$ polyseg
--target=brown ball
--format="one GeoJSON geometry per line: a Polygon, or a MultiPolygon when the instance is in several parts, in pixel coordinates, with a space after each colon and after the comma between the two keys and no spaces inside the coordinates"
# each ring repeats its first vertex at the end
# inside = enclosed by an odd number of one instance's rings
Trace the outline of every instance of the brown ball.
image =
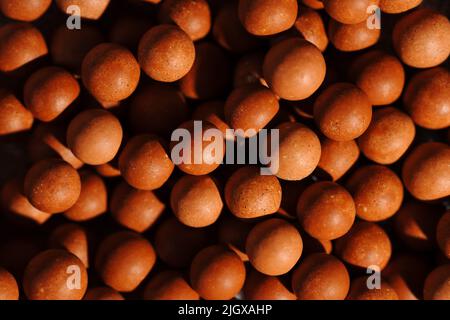
{"type": "Polygon", "coordinates": [[[28,109],[33,113],[34,117],[42,121],[50,122],[59,116],[63,111],[73,103],[80,93],[80,87],[76,79],[70,73],[59,67],[47,67],[39,70],[31,75],[25,83],[24,92],[24,102],[28,109]]]}
{"type": "Polygon", "coordinates": [[[435,206],[423,203],[410,201],[410,202],[405,203],[394,217],[394,229],[398,237],[402,242],[415,251],[424,251],[433,249],[436,244],[436,229],[442,210],[439,206],[435,206]]]}
{"type": "Polygon", "coordinates": [[[84,228],[76,224],[69,223],[61,225],[54,229],[50,236],[49,241],[51,248],[60,249],[64,249],[71,253],[80,259],[83,263],[86,268],[90,267],[89,266],[88,255],[88,239],[87,234],[84,228]]]}
{"type": "Polygon", "coordinates": [[[390,262],[383,272],[384,280],[394,289],[398,295],[400,300],[417,300],[421,298],[423,285],[426,277],[429,271],[428,263],[421,256],[406,254],[401,254],[390,262]]]}
{"type": "Polygon", "coordinates": [[[301,100],[310,97],[320,86],[324,80],[326,71],[326,66],[324,58],[319,49],[307,41],[302,39],[292,38],[280,42],[274,45],[268,52],[264,60],[263,67],[264,78],[267,82],[270,88],[280,97],[287,100],[301,100]]]}
{"type": "Polygon", "coordinates": [[[176,271],[169,271],[164,271],[151,278],[149,282],[145,288],[143,296],[144,300],[199,300],[199,294],[193,290],[180,273],[176,271]]]}
{"type": "Polygon", "coordinates": [[[423,295],[425,300],[450,300],[450,264],[445,264],[434,269],[427,277],[425,281],[424,287],[424,291],[423,295]]]}
{"type": "Polygon", "coordinates": [[[338,256],[345,262],[353,266],[361,268],[367,268],[374,265],[382,269],[386,266],[391,256],[392,249],[389,237],[383,229],[375,223],[363,221],[357,221],[347,234],[337,240],[335,249],[338,256]]]}
{"type": "Polygon", "coordinates": [[[250,137],[254,136],[270,122],[275,116],[279,109],[278,99],[270,89],[258,84],[253,85],[242,86],[233,90],[228,97],[225,104],[225,118],[230,127],[236,130],[243,130],[242,136],[246,137],[250,137]]]}
{"type": "Polygon", "coordinates": [[[350,70],[350,75],[353,79],[356,85],[365,92],[374,106],[392,104],[400,97],[405,83],[405,72],[401,63],[397,58],[382,51],[374,50],[360,56],[352,63],[350,70]]]}
{"type": "Polygon", "coordinates": [[[296,300],[297,298],[294,294],[287,289],[285,285],[281,282],[279,278],[262,274],[254,270],[252,270],[246,279],[245,285],[243,289],[245,300],[296,300]]]}
{"type": "Polygon", "coordinates": [[[176,268],[180,268],[188,266],[191,262],[193,258],[200,250],[208,245],[210,241],[210,231],[206,228],[192,228],[180,223],[175,217],[171,217],[160,224],[156,230],[155,237],[155,248],[159,258],[171,267],[176,268]]]}
{"type": "Polygon", "coordinates": [[[247,166],[239,169],[233,173],[226,183],[225,190],[225,201],[230,211],[236,216],[240,218],[255,218],[274,213],[280,208],[282,191],[281,186],[278,180],[275,176],[267,175],[261,175],[259,168],[247,166]]]}
{"type": "Polygon", "coordinates": [[[194,289],[203,299],[210,300],[229,300],[236,296],[240,291],[244,284],[246,273],[244,264],[236,253],[224,246],[216,245],[205,248],[200,251],[195,257],[191,264],[190,273],[191,284],[194,289]]]}
{"type": "Polygon", "coordinates": [[[211,28],[211,13],[207,0],[164,0],[160,8],[158,18],[163,23],[174,23],[190,36],[193,41],[195,41],[205,37],[209,32],[211,28]]]}
{"type": "Polygon", "coordinates": [[[168,179],[172,173],[174,166],[165,148],[165,142],[156,136],[152,135],[138,135],[129,140],[119,157],[119,167],[123,178],[134,188],[145,190],[153,190],[162,186],[168,179]]]}
{"type": "Polygon", "coordinates": [[[0,10],[2,14],[8,18],[16,20],[30,22],[38,19],[47,11],[51,4],[52,0],[27,0],[23,1],[9,0],[0,0],[0,10]]]}
{"type": "Polygon", "coordinates": [[[142,282],[154,266],[156,259],[156,255],[152,245],[144,238],[132,232],[121,231],[110,235],[102,241],[97,251],[95,263],[96,269],[105,284],[120,292],[132,292],[142,282]]]}
{"type": "Polygon", "coordinates": [[[350,290],[349,294],[347,298],[349,300],[400,300],[395,290],[385,281],[381,280],[380,288],[369,289],[367,283],[367,277],[359,277],[352,281],[350,290]]]}
{"type": "Polygon", "coordinates": [[[347,83],[336,83],[324,90],[316,100],[314,104],[314,118],[319,128],[324,135],[332,140],[341,141],[347,141],[352,140],[360,136],[365,132],[369,125],[372,117],[372,107],[369,99],[363,91],[354,85],[347,83]]]}
{"type": "Polygon", "coordinates": [[[253,267],[263,274],[275,276],[284,274],[290,271],[298,261],[301,255],[303,247],[302,239],[297,229],[292,225],[284,220],[272,218],[257,224],[250,232],[246,241],[246,252],[253,267]]]}
{"type": "Polygon", "coordinates": [[[82,28],[72,30],[68,29],[65,23],[60,26],[54,31],[50,45],[50,52],[54,63],[71,69],[79,72],[81,68],[82,62],[85,56],[92,48],[101,43],[104,42],[104,38],[100,31],[94,26],[84,24],[82,28]]]}
{"type": "Polygon", "coordinates": [[[24,184],[24,192],[31,204],[39,210],[49,213],[59,213],[67,210],[73,206],[79,198],[81,190],[81,183],[79,174],[74,168],[62,160],[52,159],[49,159],[40,161],[32,166],[26,174],[24,184]]]}
{"type": "Polygon", "coordinates": [[[315,133],[310,129],[302,124],[291,122],[285,122],[276,127],[279,131],[279,145],[278,150],[272,150],[271,157],[275,160],[270,164],[272,173],[281,179],[288,180],[302,180],[311,174],[316,168],[319,162],[321,153],[321,148],[319,139],[315,133]]]}
{"type": "Polygon", "coordinates": [[[39,210],[33,206],[31,204],[23,193],[23,178],[14,178],[14,179],[7,181],[3,186],[1,190],[1,203],[3,208],[12,213],[20,216],[34,221],[38,224],[43,224],[52,216],[49,214],[39,210]]]}
{"type": "Polygon", "coordinates": [[[74,255],[65,250],[51,249],[40,253],[29,262],[25,270],[23,281],[23,288],[26,295],[29,300],[81,300],[86,292],[88,279],[86,269],[82,261],[74,255]]]}
{"type": "Polygon", "coordinates": [[[436,66],[445,61],[450,56],[450,23],[447,17],[430,9],[422,8],[406,15],[399,19],[395,26],[392,34],[393,44],[396,51],[402,61],[409,66],[419,68],[428,68],[436,66]]]}
{"type": "Polygon", "coordinates": [[[332,182],[318,182],[309,186],[302,194],[299,199],[297,210],[297,216],[303,228],[308,234],[314,238],[324,240],[332,240],[340,237],[346,234],[350,229],[355,219],[355,204],[352,197],[349,192],[337,184],[332,182]]]}
{"type": "Polygon", "coordinates": [[[450,72],[444,68],[433,68],[435,69],[426,70],[418,73],[412,77],[406,89],[403,100],[405,108],[417,125],[429,129],[443,129],[450,126],[450,110],[448,106],[450,99],[450,72]]]}
{"type": "Polygon", "coordinates": [[[378,109],[373,112],[372,120],[367,130],[358,139],[358,145],[363,154],[369,159],[380,164],[391,164],[400,159],[407,150],[413,141],[415,136],[415,127],[411,118],[407,115],[393,107],[387,107],[382,109],[378,109]]]}
{"type": "Polygon", "coordinates": [[[110,161],[116,156],[122,141],[123,133],[121,125],[118,119],[108,111],[100,109],[90,109],[80,113],[71,120],[67,130],[67,144],[74,154],[81,160],[87,164],[96,165],[104,164],[110,161]]]}
{"type": "Polygon", "coordinates": [[[357,51],[368,48],[376,44],[380,37],[380,29],[375,28],[373,29],[368,29],[366,21],[355,24],[343,24],[335,20],[331,19],[328,26],[328,36],[330,41],[335,47],[337,49],[344,52],[350,52],[357,51]]]}
{"type": "Polygon", "coordinates": [[[138,56],[139,63],[141,67],[148,76],[155,80],[165,82],[172,82],[180,79],[188,73],[194,63],[195,57],[195,50],[193,42],[185,32],[176,26],[168,25],[160,25],[152,28],[144,34],[139,43],[138,56]]]}
{"type": "Polygon", "coordinates": [[[9,23],[0,27],[0,72],[9,72],[14,71],[27,64],[47,54],[48,52],[47,46],[44,38],[40,31],[32,25],[27,23],[9,23]]]}
{"type": "Polygon", "coordinates": [[[172,189],[170,197],[170,202],[173,212],[180,222],[188,226],[197,228],[209,226],[217,220],[223,208],[223,204],[219,190],[216,184],[212,178],[208,176],[197,176],[185,175],[179,179],[172,189]]]}
{"type": "Polygon", "coordinates": [[[231,71],[232,69],[229,58],[221,48],[214,44],[209,42],[202,42],[195,46],[196,55],[194,64],[188,73],[179,82],[181,90],[186,97],[193,99],[201,99],[203,100],[215,98],[225,94],[231,81],[231,71]]]}
{"type": "Polygon", "coordinates": [[[89,91],[100,103],[107,104],[117,102],[128,98],[135,90],[138,84],[140,77],[140,68],[138,63],[131,52],[127,49],[119,45],[111,43],[104,43],[96,46],[87,53],[82,63],[81,77],[84,85],[89,91]]]}
{"type": "Polygon", "coordinates": [[[18,285],[13,275],[7,271],[7,270],[0,267],[0,301],[11,300],[18,300],[19,298],[19,290],[18,285]]]}
{"type": "Polygon", "coordinates": [[[2,89],[0,92],[0,135],[6,135],[29,130],[32,126],[34,121],[33,114],[27,109],[23,105],[13,94],[6,90],[2,89]]]}
{"type": "Polygon", "coordinates": [[[82,300],[105,300],[109,301],[114,300],[124,300],[123,296],[119,293],[113,289],[105,286],[106,287],[97,287],[88,289],[85,296],[82,300]]]}
{"type": "Polygon", "coordinates": [[[312,9],[305,7],[300,7],[298,15],[294,25],[295,29],[299,32],[302,37],[316,46],[319,50],[323,52],[327,47],[329,42],[324,23],[322,18],[320,14],[316,11],[312,9]]]}
{"type": "Polygon", "coordinates": [[[424,0],[380,0],[380,1],[379,5],[381,10],[386,13],[392,14],[396,14],[404,12],[412,9],[420,5],[423,1],[424,0]]]}
{"type": "Polygon", "coordinates": [[[354,140],[344,141],[335,141],[322,136],[321,141],[321,157],[317,167],[323,170],[335,181],[339,179],[355,164],[359,157],[360,152],[357,144],[354,140]]]}
{"type": "Polygon", "coordinates": [[[106,212],[107,208],[107,191],[105,183],[101,177],[89,171],[80,171],[81,185],[81,192],[79,197],[75,204],[71,208],[64,212],[65,217],[73,221],[86,221],[94,218],[106,212]]]}
{"type": "Polygon", "coordinates": [[[79,7],[79,15],[83,18],[94,20],[99,19],[103,14],[110,2],[110,0],[55,0],[57,5],[62,12],[69,14],[73,14],[70,10],[68,11],[69,7],[75,5],[79,7]]]}
{"type": "Polygon", "coordinates": [[[239,20],[238,11],[238,1],[230,1],[224,3],[217,13],[216,18],[215,16],[212,32],[214,39],[224,48],[235,53],[241,53],[246,52],[259,46],[261,42],[258,38],[253,36],[247,32],[239,20]]]}
{"type": "Polygon", "coordinates": [[[292,279],[292,286],[296,295],[299,300],[344,300],[350,288],[350,278],[347,270],[344,264],[338,259],[330,255],[323,253],[317,253],[308,256],[302,261],[297,269],[293,272],[292,279]]]}
{"type": "Polygon", "coordinates": [[[134,189],[124,182],[122,182],[117,186],[112,195],[110,205],[110,210],[114,219],[121,225],[137,232],[142,233],[153,225],[161,215],[165,208],[165,204],[159,200],[155,194],[151,191],[134,189]]]}
{"type": "Polygon", "coordinates": [[[257,36],[264,36],[273,35],[282,32],[291,28],[294,23],[297,16],[298,5],[296,0],[239,0],[239,7],[238,11],[240,20],[245,29],[250,33],[257,36]]]}
{"type": "Polygon", "coordinates": [[[402,170],[402,176],[405,186],[413,196],[420,200],[436,200],[450,195],[450,170],[448,170],[448,164],[450,160],[450,148],[447,144],[436,142],[428,142],[415,147],[404,162],[402,170]]]}
{"type": "Polygon", "coordinates": [[[172,159],[179,169],[184,172],[191,175],[204,175],[212,172],[219,167],[223,160],[225,153],[225,146],[224,137],[221,131],[211,123],[205,122],[187,121],[179,126],[176,131],[182,133],[182,138],[178,137],[179,140],[172,139],[170,146],[172,159]],[[215,133],[213,137],[207,136],[211,133],[215,133]],[[185,150],[186,143],[190,151],[185,150]]]}
{"type": "Polygon", "coordinates": [[[447,211],[440,219],[438,224],[437,226],[436,235],[438,244],[440,248],[443,253],[447,258],[448,259],[450,259],[450,211],[447,211]]]}
{"type": "Polygon", "coordinates": [[[334,19],[344,24],[355,24],[365,22],[369,15],[368,8],[372,5],[377,5],[380,0],[323,0],[325,11],[334,19]]]}
{"type": "Polygon", "coordinates": [[[225,138],[227,134],[227,129],[230,129],[229,125],[225,122],[224,107],[224,102],[217,100],[213,100],[200,104],[194,111],[191,119],[209,122],[218,128],[223,134],[225,138]]]}
{"type": "Polygon", "coordinates": [[[188,119],[188,115],[190,111],[187,105],[185,97],[177,87],[170,85],[159,83],[154,83],[141,87],[133,97],[130,104],[129,119],[132,130],[137,133],[151,133],[161,135],[171,134],[175,128],[188,119]]]}
{"type": "Polygon", "coordinates": [[[359,218],[368,221],[381,221],[387,219],[395,214],[402,204],[404,192],[402,183],[399,177],[387,167],[379,165],[369,165],[358,168],[352,175],[347,182],[347,186],[354,199],[356,207],[356,213],[359,218]]]}

